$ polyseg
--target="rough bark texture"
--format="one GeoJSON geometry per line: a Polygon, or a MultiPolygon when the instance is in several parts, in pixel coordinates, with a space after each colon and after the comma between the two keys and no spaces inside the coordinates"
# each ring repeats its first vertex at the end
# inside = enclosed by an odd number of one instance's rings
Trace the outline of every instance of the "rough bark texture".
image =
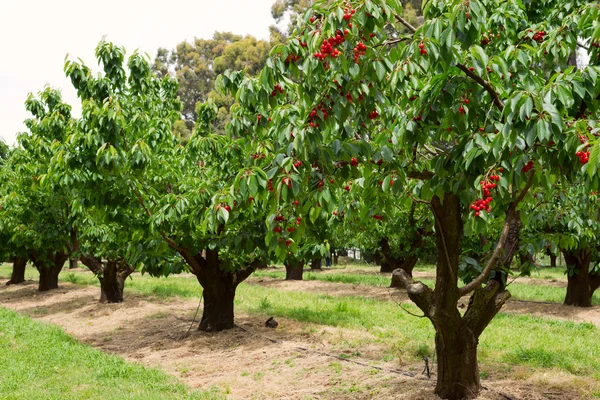
{"type": "Polygon", "coordinates": [[[321,270],[322,268],[322,258],[318,258],[311,260],[311,270],[321,270]]]}
{"type": "Polygon", "coordinates": [[[125,281],[136,269],[130,266],[122,260],[112,260],[102,261],[101,259],[91,256],[83,255],[81,258],[82,263],[85,265],[96,275],[100,282],[101,290],[100,303],[119,303],[123,302],[124,298],[123,294],[125,281]]]}
{"type": "Polygon", "coordinates": [[[227,272],[222,270],[218,254],[218,250],[207,250],[205,256],[199,253],[191,258],[187,252],[182,252],[184,257],[188,263],[203,289],[204,308],[202,318],[199,326],[199,330],[209,332],[215,332],[233,328],[235,326],[234,321],[234,302],[237,286],[249,276],[263,261],[257,260],[247,266],[247,268],[237,272],[227,272]]]}
{"type": "Polygon", "coordinates": [[[304,262],[302,261],[287,261],[284,263],[286,271],[286,276],[285,280],[303,280],[303,276],[304,262]]]}
{"type": "Polygon", "coordinates": [[[25,281],[25,270],[27,261],[28,261],[26,257],[16,257],[13,262],[13,266],[11,275],[11,279],[5,285],[10,285],[22,283],[25,281]]]}
{"type": "Polygon", "coordinates": [[[54,253],[53,255],[44,260],[39,258],[35,255],[31,255],[30,258],[40,274],[38,290],[41,291],[46,291],[58,288],[58,277],[68,257],[68,255],[64,253],[54,253]]]}
{"type": "MultiPolygon", "coordinates": [[[[445,193],[443,200],[434,195],[431,204],[436,224],[436,277],[435,292],[419,282],[414,282],[408,273],[399,269],[392,274],[403,283],[411,300],[423,311],[425,316],[432,322],[436,332],[436,353],[438,362],[437,381],[435,393],[443,399],[455,400],[476,398],[481,390],[477,358],[478,337],[510,296],[508,292],[501,290],[501,284],[491,279],[486,286],[474,289],[468,307],[463,317],[456,306],[460,296],[458,285],[458,268],[463,229],[460,201],[458,197],[451,193],[445,193]]],[[[507,214],[507,221],[515,217],[514,213],[507,214]]]]}
{"type": "Polygon", "coordinates": [[[574,271],[569,271],[567,291],[564,304],[580,307],[592,307],[592,297],[594,290],[598,288],[600,277],[597,273],[590,273],[591,251],[590,247],[584,249],[569,251],[563,251],[565,262],[569,270],[578,269],[578,274],[574,271]]]}

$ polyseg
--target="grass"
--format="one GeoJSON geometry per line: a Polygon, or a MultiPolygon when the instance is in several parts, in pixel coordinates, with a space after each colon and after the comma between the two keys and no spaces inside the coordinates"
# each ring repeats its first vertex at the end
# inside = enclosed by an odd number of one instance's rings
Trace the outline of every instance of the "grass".
{"type": "Polygon", "coordinates": [[[40,323],[0,307],[0,399],[48,400],[89,399],[107,400],[134,399],[146,400],[153,399],[223,399],[216,391],[206,392],[193,391],[173,378],[158,370],[128,363],[118,357],[105,354],[88,346],[82,345],[57,327],[40,323]]]}
{"type": "MultiPolygon", "coordinates": [[[[243,283],[238,289],[235,309],[265,316],[285,317],[314,326],[331,326],[369,332],[370,336],[356,338],[343,344],[346,348],[358,350],[370,341],[382,344],[391,353],[384,355],[384,361],[396,358],[405,363],[416,362],[425,354],[433,354],[434,331],[428,319],[412,317],[394,303],[359,297],[337,296],[307,292],[287,291],[243,283]]],[[[484,332],[480,340],[480,359],[483,364],[502,362],[511,365],[524,365],[536,368],[554,368],[578,375],[600,378],[600,343],[598,339],[600,332],[592,323],[578,323],[521,315],[499,314],[484,332]]],[[[127,281],[126,291],[161,299],[168,299],[175,296],[183,298],[198,298],[201,294],[201,289],[194,277],[174,276],[168,278],[152,278],[148,276],[135,275],[133,279],[127,281]]],[[[360,284],[367,282],[378,284],[376,275],[340,274],[339,278],[333,278],[339,274],[309,273],[310,276],[360,284]]],[[[542,290],[537,296],[548,296],[549,290],[553,291],[557,301],[562,299],[565,290],[561,288],[527,285],[513,283],[510,290],[517,293],[522,289],[526,291],[518,296],[527,296],[527,291],[542,290]]],[[[76,275],[76,279],[63,272],[61,279],[83,284],[98,283],[90,273],[70,272],[76,275]]],[[[420,314],[419,310],[411,304],[404,305],[412,313],[420,314]]],[[[280,271],[259,271],[259,276],[270,276],[280,271]]],[[[0,276],[5,275],[6,268],[0,268],[0,276]]]]}
{"type": "MultiPolygon", "coordinates": [[[[562,304],[566,294],[566,279],[563,271],[558,268],[552,269],[548,268],[533,272],[531,278],[565,282],[565,287],[559,287],[551,285],[519,283],[518,279],[508,287],[513,299],[519,300],[545,302],[549,302],[562,304]]],[[[390,275],[377,275],[374,267],[374,274],[337,272],[334,267],[333,271],[313,272],[306,271],[304,274],[304,280],[315,280],[336,283],[382,287],[388,287],[390,283],[390,275]]],[[[269,269],[256,271],[253,276],[260,278],[285,279],[285,271],[269,269]]],[[[434,274],[436,270],[431,266],[419,266],[415,270],[420,272],[424,272],[434,274]]],[[[592,304],[596,305],[600,305],[600,291],[597,291],[592,298],[592,304]]],[[[434,286],[434,279],[418,279],[430,287],[434,286]]],[[[351,267],[342,270],[352,269],[351,267]]]]}

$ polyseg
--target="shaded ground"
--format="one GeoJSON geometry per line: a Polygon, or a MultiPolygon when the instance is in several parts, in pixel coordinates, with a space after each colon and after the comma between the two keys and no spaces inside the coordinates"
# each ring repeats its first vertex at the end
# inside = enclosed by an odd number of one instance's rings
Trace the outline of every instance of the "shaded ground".
{"type": "MultiPolygon", "coordinates": [[[[140,363],[160,368],[178,377],[191,386],[204,388],[217,387],[231,399],[424,399],[437,399],[432,393],[435,379],[426,381],[421,374],[423,365],[404,366],[403,372],[416,375],[419,380],[397,373],[397,365],[382,361],[383,350],[374,344],[362,349],[360,357],[352,358],[363,365],[333,357],[341,353],[335,344],[342,340],[370,336],[370,332],[305,324],[286,319],[278,319],[280,324],[277,329],[264,328],[264,317],[237,313],[238,328],[216,334],[198,333],[195,325],[190,334],[186,336],[197,307],[197,301],[175,299],[165,302],[128,294],[125,303],[114,305],[97,304],[98,288],[63,284],[58,291],[42,293],[36,292],[36,285],[31,281],[24,285],[0,288],[0,304],[41,320],[62,326],[66,331],[83,342],[140,363]],[[383,369],[375,369],[368,365],[375,365],[383,369]]],[[[496,381],[493,373],[485,383],[489,389],[483,392],[481,399],[505,399],[498,390],[515,399],[579,399],[576,388],[586,383],[574,381],[573,377],[534,372],[513,368],[509,374],[519,376],[519,380],[502,380],[505,374],[498,373],[496,381]]],[[[351,295],[403,301],[406,296],[402,292],[385,289],[314,281],[300,282],[285,282],[269,280],[254,283],[286,290],[307,290],[337,295],[351,295]]]]}

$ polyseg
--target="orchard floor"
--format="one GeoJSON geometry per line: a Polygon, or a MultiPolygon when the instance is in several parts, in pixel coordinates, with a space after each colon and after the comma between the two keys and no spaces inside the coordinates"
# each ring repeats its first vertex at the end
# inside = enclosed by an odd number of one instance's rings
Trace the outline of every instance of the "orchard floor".
{"type": "MultiPolygon", "coordinates": [[[[374,341],[368,343],[370,332],[301,322],[285,318],[277,318],[280,326],[276,329],[264,328],[264,315],[236,312],[236,328],[222,333],[204,333],[196,330],[197,323],[186,336],[198,305],[198,300],[175,297],[165,300],[128,292],[123,304],[98,304],[98,287],[61,283],[59,290],[43,293],[36,292],[36,282],[28,280],[25,284],[0,288],[0,305],[45,322],[56,324],[82,342],[132,361],[159,368],[177,377],[190,386],[205,389],[216,387],[228,399],[434,399],[435,367],[430,381],[422,374],[423,363],[398,366],[397,362],[383,360],[384,348],[374,341]],[[338,344],[365,336],[367,345],[360,349],[360,355],[345,354],[338,344]]],[[[580,399],[592,397],[581,393],[581,387],[588,387],[598,394],[598,383],[591,378],[571,375],[551,369],[535,369],[522,366],[511,366],[509,374],[504,366],[499,366],[498,371],[489,373],[483,383],[486,387],[479,399],[580,399]]],[[[407,298],[403,292],[386,288],[315,281],[286,282],[268,278],[250,278],[247,284],[265,286],[284,291],[300,291],[324,293],[330,296],[360,296],[385,301],[403,302],[407,298]]],[[[549,317],[591,322],[599,326],[599,307],[582,311],[555,305],[547,309],[545,304],[509,302],[506,312],[533,313],[549,317]]]]}

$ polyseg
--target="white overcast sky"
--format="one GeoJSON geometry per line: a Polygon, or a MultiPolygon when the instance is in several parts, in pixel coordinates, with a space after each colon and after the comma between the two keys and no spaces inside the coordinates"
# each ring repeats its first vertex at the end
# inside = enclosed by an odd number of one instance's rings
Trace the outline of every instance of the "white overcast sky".
{"type": "Polygon", "coordinates": [[[63,66],[65,57],[68,53],[72,58],[81,58],[90,66],[96,67],[94,49],[103,36],[114,43],[125,46],[128,55],[136,49],[148,53],[153,60],[158,47],[174,48],[177,43],[195,38],[210,38],[215,31],[229,31],[239,34],[249,34],[262,39],[269,39],[268,27],[274,23],[269,10],[274,0],[169,0],[165,1],[137,0],[0,0],[0,137],[10,144],[14,144],[16,133],[25,130],[23,122],[30,115],[25,111],[24,103],[29,92],[38,92],[47,84],[60,89],[69,104],[76,106],[78,102],[72,84],[64,77],[63,66]]]}

